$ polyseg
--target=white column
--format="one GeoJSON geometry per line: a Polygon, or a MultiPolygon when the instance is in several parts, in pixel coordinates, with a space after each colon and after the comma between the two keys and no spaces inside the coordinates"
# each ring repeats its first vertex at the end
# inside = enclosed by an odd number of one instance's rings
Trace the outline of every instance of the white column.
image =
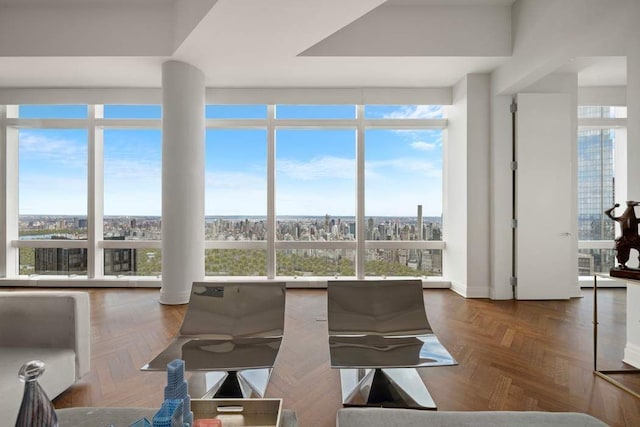
{"type": "Polygon", "coordinates": [[[490,76],[485,74],[469,74],[453,87],[453,104],[449,110],[449,121],[447,142],[444,149],[445,166],[443,212],[443,233],[447,246],[443,256],[444,277],[450,281],[452,290],[466,297],[489,297],[490,266],[489,251],[490,243],[489,224],[489,149],[490,123],[489,110],[490,76]]]}
{"type": "Polygon", "coordinates": [[[160,304],[181,304],[188,303],[192,282],[204,279],[204,186],[205,80],[202,72],[189,64],[176,61],[168,61],[162,65],[163,108],[162,129],[163,133],[162,154],[162,286],[160,294],[160,304]]]}
{"type": "MultiPolygon", "coordinates": [[[[626,200],[633,200],[640,201],[640,30],[631,16],[637,17],[640,12],[640,3],[634,2],[630,13],[627,64],[627,111],[628,115],[627,124],[626,176],[627,188],[626,200]]],[[[627,288],[627,340],[624,352],[624,361],[636,367],[640,367],[640,317],[636,309],[640,303],[640,283],[628,281],[627,288]]],[[[636,252],[632,250],[629,266],[636,267],[636,252]]],[[[640,210],[636,208],[636,215],[640,210]]],[[[616,197],[617,201],[621,199],[616,197]]]]}
{"type": "MultiPolygon", "coordinates": [[[[627,125],[627,174],[626,178],[627,186],[627,198],[624,200],[633,200],[640,201],[640,39],[640,31],[636,29],[634,33],[629,36],[629,49],[627,59],[627,112],[628,116],[627,125]]],[[[640,4],[635,8],[640,12],[640,4]]]]}
{"type": "Polygon", "coordinates": [[[17,188],[19,179],[18,170],[19,133],[17,128],[7,126],[4,120],[8,118],[14,118],[18,116],[18,105],[8,105],[0,108],[0,188],[0,243],[0,277],[16,278],[19,273],[19,249],[12,246],[11,241],[19,239],[19,201],[17,188]]]}

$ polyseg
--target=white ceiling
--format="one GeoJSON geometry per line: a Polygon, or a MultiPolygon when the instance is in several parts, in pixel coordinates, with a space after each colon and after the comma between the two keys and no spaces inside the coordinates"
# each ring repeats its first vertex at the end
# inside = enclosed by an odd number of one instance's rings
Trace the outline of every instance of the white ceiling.
{"type": "MultiPolygon", "coordinates": [[[[385,13],[397,13],[400,8],[422,15],[427,23],[436,8],[447,6],[487,8],[486,18],[509,30],[510,9],[514,0],[255,0],[0,0],[0,87],[159,87],[161,82],[161,64],[168,59],[187,61],[204,71],[208,87],[444,87],[453,85],[466,74],[490,72],[510,59],[510,53],[494,47],[500,32],[487,33],[488,42],[466,49],[465,36],[471,41],[483,35],[480,21],[474,29],[447,29],[447,21],[441,24],[441,38],[420,39],[422,28],[414,24],[412,32],[394,31],[383,34],[391,45],[432,43],[427,52],[444,51],[446,55],[428,53],[399,56],[371,53],[371,46],[354,44],[352,49],[366,51],[368,55],[300,55],[311,48],[321,46],[333,37],[333,41],[367,40],[367,35],[357,31],[377,31],[372,22],[384,22],[385,13]],[[18,36],[8,30],[9,25],[26,32],[18,36]],[[137,19],[135,13],[149,15],[146,19],[137,19]]],[[[618,58],[591,58],[567,65],[563,70],[579,72],[580,85],[625,85],[625,63],[618,58]]],[[[510,47],[511,34],[503,34],[503,41],[510,47]]]]}

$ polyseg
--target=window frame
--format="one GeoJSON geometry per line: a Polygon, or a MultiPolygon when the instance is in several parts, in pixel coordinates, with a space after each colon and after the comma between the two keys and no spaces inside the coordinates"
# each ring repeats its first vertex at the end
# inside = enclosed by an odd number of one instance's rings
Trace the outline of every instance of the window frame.
{"type": "MultiPolygon", "coordinates": [[[[18,117],[18,105],[0,105],[0,165],[4,170],[0,177],[3,210],[6,214],[0,231],[2,240],[9,244],[0,249],[0,277],[14,284],[24,284],[26,280],[31,285],[44,286],[51,285],[56,286],[63,280],[66,286],[129,286],[158,287],[162,276],[104,276],[104,249],[162,249],[162,240],[105,240],[103,234],[104,206],[104,129],[162,129],[161,119],[104,118],[104,104],[87,104],[89,116],[85,119],[35,119],[18,117]],[[40,241],[19,239],[19,209],[17,195],[18,181],[18,132],[19,128],[86,129],[88,141],[88,178],[87,241],[40,241]],[[87,248],[87,276],[65,275],[19,275],[19,248],[87,248]]],[[[219,241],[205,240],[205,249],[252,249],[267,250],[267,275],[255,278],[297,280],[292,277],[276,276],[276,255],[278,250],[295,249],[348,249],[356,252],[355,275],[357,279],[365,279],[365,252],[372,249],[412,249],[445,250],[446,241],[384,241],[366,240],[366,219],[364,215],[364,158],[365,132],[370,129],[401,129],[416,130],[437,129],[445,131],[443,137],[445,144],[448,119],[364,119],[364,104],[356,104],[356,119],[275,119],[275,103],[267,103],[267,119],[205,119],[205,129],[267,129],[267,241],[219,241]],[[279,129],[306,129],[354,129],[356,133],[356,241],[304,242],[275,240],[275,132],[279,129]]],[[[328,280],[329,276],[313,278],[305,277],[305,280],[328,280]]],[[[219,280],[226,277],[214,276],[219,280]]]]}

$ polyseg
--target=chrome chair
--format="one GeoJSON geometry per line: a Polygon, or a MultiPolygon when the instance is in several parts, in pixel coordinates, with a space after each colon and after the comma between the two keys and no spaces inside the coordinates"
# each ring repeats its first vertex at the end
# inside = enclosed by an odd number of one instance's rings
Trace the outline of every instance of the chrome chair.
{"type": "Polygon", "coordinates": [[[241,282],[219,283],[194,282],[187,311],[178,335],[167,348],[141,369],[147,371],[166,370],[167,364],[177,358],[185,361],[185,371],[193,371],[189,379],[189,392],[191,396],[202,398],[263,398],[283,338],[286,289],[284,282],[241,282]]]}
{"type": "Polygon", "coordinates": [[[331,367],[340,369],[343,406],[376,406],[427,409],[437,409],[434,402],[416,369],[422,367],[456,365],[457,363],[436,337],[426,316],[421,280],[358,280],[354,281],[328,281],[328,324],[331,367]]]}

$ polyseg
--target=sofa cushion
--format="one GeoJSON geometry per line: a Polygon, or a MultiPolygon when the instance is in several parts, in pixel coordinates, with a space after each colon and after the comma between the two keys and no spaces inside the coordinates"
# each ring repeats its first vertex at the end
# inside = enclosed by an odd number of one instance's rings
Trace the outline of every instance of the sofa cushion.
{"type": "Polygon", "coordinates": [[[364,427],[393,426],[466,427],[509,427],[513,426],[524,427],[604,427],[608,426],[596,418],[582,413],[542,412],[496,411],[477,412],[471,411],[466,412],[428,411],[405,409],[379,408],[345,408],[338,411],[336,426],[341,427],[364,427]]]}
{"type": "Polygon", "coordinates": [[[14,424],[21,402],[24,389],[24,384],[18,379],[18,371],[23,364],[36,359],[42,360],[45,364],[45,370],[38,382],[44,390],[49,399],[53,399],[75,382],[75,352],[71,349],[49,348],[9,347],[0,347],[0,406],[8,418],[10,426],[14,424]]]}

